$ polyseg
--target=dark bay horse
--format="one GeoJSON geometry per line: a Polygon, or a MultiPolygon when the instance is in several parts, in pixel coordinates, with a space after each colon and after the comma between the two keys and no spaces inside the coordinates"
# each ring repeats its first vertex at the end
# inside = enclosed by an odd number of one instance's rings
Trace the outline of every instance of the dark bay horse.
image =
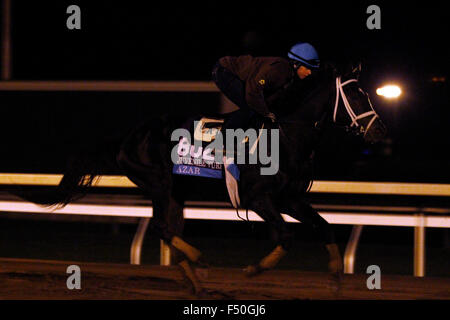
{"type": "MultiPolygon", "coordinates": [[[[260,175],[261,164],[239,164],[240,174],[239,186],[241,199],[241,207],[255,212],[277,232],[276,248],[257,264],[249,266],[243,271],[249,276],[253,276],[266,270],[274,268],[291,247],[293,238],[281,213],[287,214],[317,231],[325,244],[329,254],[329,272],[335,279],[339,279],[343,271],[342,259],[331,227],[302,197],[307,191],[311,181],[311,161],[313,153],[327,126],[336,125],[346,128],[348,132],[352,132],[362,136],[367,143],[374,143],[383,138],[386,132],[385,127],[373,108],[366,92],[361,89],[358,80],[360,66],[338,73],[334,67],[328,65],[320,69],[314,79],[314,86],[305,95],[305,90],[296,90],[295,85],[286,91],[285,98],[279,102],[278,121],[274,123],[257,117],[252,120],[249,127],[259,129],[263,123],[268,130],[279,129],[279,171],[273,175],[260,175]]],[[[172,174],[173,163],[171,159],[171,152],[175,143],[171,140],[171,133],[182,124],[180,120],[170,116],[160,118],[150,119],[136,129],[124,139],[116,155],[116,160],[123,173],[140,188],[153,202],[153,216],[149,225],[151,231],[171,246],[173,259],[179,264],[197,293],[203,291],[200,283],[191,266],[205,263],[200,251],[183,240],[182,233],[184,225],[183,210],[186,190],[200,181],[197,177],[180,177],[172,174]]],[[[77,194],[83,194],[92,183],[95,175],[95,170],[80,171],[79,166],[75,163],[64,176],[53,196],[34,196],[22,194],[25,199],[41,204],[50,205],[58,204],[64,205],[72,201],[77,194]]]]}

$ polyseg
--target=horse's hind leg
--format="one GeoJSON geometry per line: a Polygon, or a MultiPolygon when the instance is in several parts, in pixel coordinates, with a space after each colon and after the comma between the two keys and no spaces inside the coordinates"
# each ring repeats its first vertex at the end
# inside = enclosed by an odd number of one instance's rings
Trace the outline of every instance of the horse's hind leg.
{"type": "Polygon", "coordinates": [[[150,223],[151,231],[158,236],[164,241],[170,245],[171,256],[173,260],[174,264],[178,264],[181,268],[183,274],[193,287],[193,291],[197,294],[201,293],[203,289],[189,261],[196,262],[199,260],[201,254],[199,250],[190,245],[182,239],[182,232],[184,227],[183,206],[182,201],[176,199],[172,197],[168,197],[166,201],[156,200],[153,201],[153,208],[154,216],[150,223]]]}
{"type": "Polygon", "coordinates": [[[265,257],[256,265],[248,266],[244,271],[247,276],[253,276],[266,270],[274,268],[285,255],[292,245],[292,235],[289,231],[286,223],[278,210],[273,203],[272,198],[268,196],[254,200],[250,203],[249,208],[254,211],[264,219],[276,232],[278,237],[277,241],[277,245],[274,250],[265,257]]]}
{"type": "Polygon", "coordinates": [[[167,205],[167,208],[159,208],[160,212],[162,212],[165,224],[162,228],[167,228],[167,235],[164,240],[170,246],[171,260],[175,265],[185,258],[184,254],[173,246],[171,243],[175,236],[181,239],[184,227],[183,205],[183,201],[174,197],[169,197],[167,205]],[[172,240],[169,238],[172,237],[172,240]]]}
{"type": "Polygon", "coordinates": [[[171,246],[180,251],[187,258],[192,262],[197,262],[201,255],[200,251],[183,240],[181,235],[184,226],[183,209],[182,205],[178,203],[171,197],[170,197],[164,201],[158,200],[153,200],[153,210],[154,216],[150,223],[150,230],[156,234],[161,239],[171,246]]]}
{"type": "Polygon", "coordinates": [[[324,242],[329,253],[329,271],[335,276],[339,278],[342,276],[343,270],[343,265],[342,260],[335,238],[334,232],[330,224],[322,217],[319,214],[311,205],[301,200],[295,199],[291,199],[288,206],[282,209],[283,212],[298,220],[316,230],[323,241],[324,242]]]}

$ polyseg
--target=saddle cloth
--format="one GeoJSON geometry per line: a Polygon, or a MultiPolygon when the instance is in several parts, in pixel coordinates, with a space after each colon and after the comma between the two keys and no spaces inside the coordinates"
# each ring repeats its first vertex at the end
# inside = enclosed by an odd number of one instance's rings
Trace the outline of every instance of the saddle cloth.
{"type": "MultiPolygon", "coordinates": [[[[174,165],[172,170],[173,174],[195,176],[220,179],[224,178],[223,169],[224,171],[222,158],[219,162],[215,160],[215,149],[212,143],[222,128],[225,118],[200,117],[202,118],[190,120],[190,124],[186,126],[188,130],[196,145],[186,137],[181,137],[178,144],[177,151],[177,161],[174,165]]],[[[236,180],[239,180],[239,168],[234,164],[230,164],[226,166],[228,170],[236,180]]]]}
{"type": "MultiPolygon", "coordinates": [[[[211,146],[217,135],[221,130],[226,118],[206,117],[201,117],[195,122],[191,120],[189,125],[185,126],[196,141],[196,145],[191,144],[188,138],[181,137],[178,144],[177,153],[178,158],[173,167],[173,174],[195,176],[220,179],[225,178],[226,185],[229,196],[232,203],[235,208],[240,207],[240,201],[238,189],[238,183],[240,175],[238,166],[232,162],[223,161],[217,162],[215,159],[215,146],[211,146]],[[224,169],[223,162],[227,162],[224,169]]],[[[254,152],[258,141],[257,140],[251,148],[250,152],[254,152]]],[[[248,143],[248,137],[245,137],[241,143],[248,143]]],[[[223,144],[221,148],[223,151],[223,144]]]]}

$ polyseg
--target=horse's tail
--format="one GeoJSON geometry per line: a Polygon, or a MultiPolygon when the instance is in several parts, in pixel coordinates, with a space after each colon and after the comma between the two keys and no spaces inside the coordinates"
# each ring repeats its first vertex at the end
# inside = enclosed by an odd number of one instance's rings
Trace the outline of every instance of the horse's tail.
{"type": "Polygon", "coordinates": [[[78,152],[70,156],[68,161],[62,178],[57,187],[34,190],[27,188],[19,188],[10,192],[28,201],[45,206],[53,206],[64,207],[69,203],[85,196],[92,185],[96,177],[106,173],[112,172],[116,173],[121,172],[116,161],[116,156],[118,152],[118,142],[112,142],[88,148],[78,152]]]}

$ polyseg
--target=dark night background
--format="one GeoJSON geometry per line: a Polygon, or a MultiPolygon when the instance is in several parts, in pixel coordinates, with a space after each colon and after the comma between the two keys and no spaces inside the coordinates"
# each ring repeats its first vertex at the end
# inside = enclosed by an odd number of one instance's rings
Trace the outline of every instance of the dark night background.
{"type": "MultiPolygon", "coordinates": [[[[224,2],[202,4],[143,1],[13,1],[12,16],[12,80],[209,80],[212,66],[220,56],[247,54],[285,56],[290,46],[299,41],[308,41],[318,49],[321,59],[339,63],[362,61],[361,84],[369,93],[375,108],[388,127],[389,135],[383,142],[373,146],[368,146],[336,129],[331,130],[317,152],[315,178],[324,180],[393,181],[450,183],[449,150],[449,56],[448,36],[450,15],[443,1],[410,2],[321,2],[315,1],[238,3],[224,2]],[[389,101],[376,95],[375,89],[392,81],[402,87],[403,95],[396,101],[389,101]],[[81,7],[81,30],[67,30],[66,25],[66,7],[75,3],[81,7]],[[368,30],[366,9],[372,3],[381,7],[381,30],[368,30]],[[444,82],[432,82],[433,77],[446,77],[444,82]]],[[[109,139],[118,139],[144,119],[164,112],[191,114],[219,109],[218,93],[92,92],[0,92],[0,172],[15,172],[58,173],[63,170],[67,156],[73,151],[109,139]]],[[[10,256],[100,261],[127,261],[129,244],[136,226],[121,226],[122,235],[111,238],[108,229],[97,224],[54,224],[4,220],[0,230],[2,256],[10,256]],[[21,244],[25,253],[19,253],[11,243],[21,244]],[[61,252],[60,243],[70,249],[61,252]],[[106,248],[103,252],[95,246],[106,248]]],[[[413,233],[411,228],[367,227],[362,238],[361,259],[356,271],[365,272],[364,266],[373,263],[390,265],[389,273],[411,273],[410,257],[413,233]],[[364,242],[369,239],[378,246],[374,248],[364,242]]],[[[268,234],[261,224],[251,231],[247,224],[204,221],[187,221],[198,228],[186,228],[188,240],[198,229],[218,243],[217,237],[222,237],[227,255],[219,256],[227,263],[250,255],[235,250],[246,250],[239,240],[231,240],[229,235],[259,238],[252,248],[258,248],[268,234]]],[[[429,264],[435,268],[429,273],[448,276],[448,231],[427,231],[427,244],[435,243],[439,247],[435,252],[429,251],[429,264]],[[441,251],[442,239],[446,239],[446,252],[441,251]]],[[[327,265],[324,248],[307,244],[313,235],[309,231],[296,224],[302,248],[295,251],[308,257],[299,260],[291,254],[292,263],[302,260],[304,270],[327,265]],[[323,260],[317,262],[314,257],[320,253],[323,260]]],[[[341,244],[348,240],[351,226],[336,226],[338,239],[341,244]]],[[[157,241],[144,256],[157,264],[157,241]]],[[[405,205],[424,205],[428,199],[407,198],[405,205]]],[[[387,197],[374,202],[383,200],[403,204],[387,197]]],[[[215,246],[208,254],[218,254],[215,246]]]]}
{"type": "MultiPolygon", "coordinates": [[[[291,45],[298,41],[308,41],[316,46],[322,59],[337,62],[363,61],[362,85],[369,93],[376,109],[389,128],[389,138],[376,146],[363,146],[359,140],[345,135],[341,131],[332,132],[320,148],[317,163],[317,179],[333,179],[449,182],[448,147],[449,95],[448,91],[449,51],[446,41],[449,15],[440,1],[417,6],[409,2],[378,3],[381,9],[381,30],[369,30],[366,26],[368,2],[330,3],[303,2],[244,5],[230,4],[146,4],[139,2],[114,3],[107,1],[13,1],[13,80],[101,79],[108,80],[210,80],[211,67],[220,56],[245,54],[284,56],[291,45]],[[376,88],[388,82],[399,83],[404,93],[397,101],[388,101],[375,95],[376,88]],[[72,3],[81,7],[81,30],[67,30],[66,25],[66,9],[72,3]],[[446,82],[432,82],[434,76],[446,77],[446,82]]],[[[191,93],[31,92],[0,92],[2,116],[1,139],[3,154],[0,161],[1,171],[59,172],[64,162],[64,155],[82,145],[108,137],[119,137],[146,117],[163,112],[196,113],[206,110],[217,110],[219,101],[216,93],[191,93]]]]}

